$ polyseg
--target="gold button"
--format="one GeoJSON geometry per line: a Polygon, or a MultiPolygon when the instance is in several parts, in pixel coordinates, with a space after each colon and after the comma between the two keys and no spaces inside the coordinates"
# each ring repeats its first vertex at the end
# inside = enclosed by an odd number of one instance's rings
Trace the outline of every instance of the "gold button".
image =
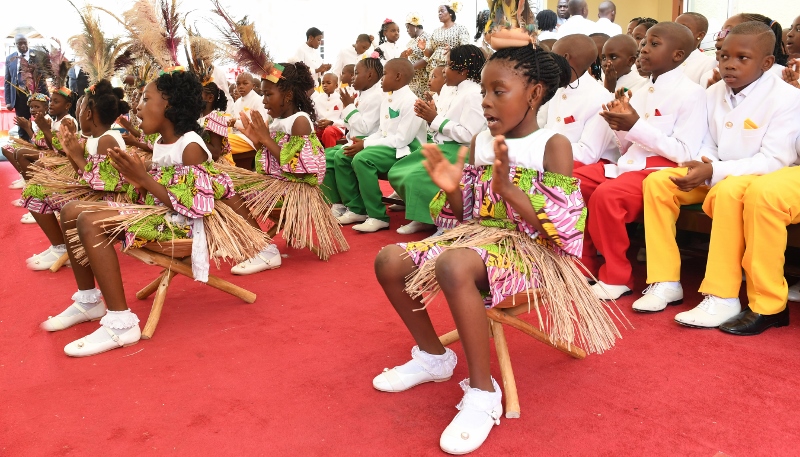
{"type": "Polygon", "coordinates": [[[633,164],[634,162],[633,160],[629,160],[628,159],[627,164],[633,164]]]}
{"type": "Polygon", "coordinates": [[[651,86],[649,89],[648,89],[650,93],[653,93],[655,90],[655,88],[651,86]]]}
{"type": "Polygon", "coordinates": [[[388,98],[388,102],[391,103],[392,101],[391,97],[389,100],[388,98]]]}
{"type": "Polygon", "coordinates": [[[561,118],[559,117],[557,117],[556,120],[557,122],[561,122],[561,118]]]}
{"type": "Polygon", "coordinates": [[[566,94],[562,94],[562,99],[566,100],[567,99],[567,95],[566,94]]]}
{"type": "Polygon", "coordinates": [[[729,121],[727,123],[726,121],[725,127],[729,129],[733,127],[733,123],[729,121]]]}
{"type": "Polygon", "coordinates": [[[388,119],[389,119],[389,115],[385,115],[385,118],[388,119]]]}
{"type": "Polygon", "coordinates": [[[650,115],[648,114],[650,113],[645,113],[645,119],[648,119],[650,115]]]}

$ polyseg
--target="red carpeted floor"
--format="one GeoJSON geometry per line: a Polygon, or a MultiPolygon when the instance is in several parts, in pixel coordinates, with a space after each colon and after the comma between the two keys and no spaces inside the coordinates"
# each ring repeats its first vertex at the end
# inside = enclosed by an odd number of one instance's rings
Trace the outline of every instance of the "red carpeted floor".
{"type": "MultiPolygon", "coordinates": [[[[94,322],[51,334],[39,330],[39,322],[67,307],[75,287],[69,268],[56,273],[27,271],[24,258],[47,247],[38,226],[18,223],[24,211],[9,204],[20,193],[6,188],[17,175],[7,163],[0,163],[0,377],[0,456],[97,455],[442,455],[437,443],[441,432],[453,417],[462,393],[456,382],[467,376],[466,363],[460,363],[451,382],[423,385],[401,394],[380,393],[372,389],[370,380],[384,368],[406,362],[413,342],[383,296],[372,272],[373,258],[382,245],[415,238],[394,233],[402,218],[393,213],[392,230],[363,236],[344,228],[352,250],[323,263],[307,252],[281,248],[287,256],[280,269],[231,280],[259,294],[256,304],[246,304],[206,286],[179,277],[171,288],[155,338],[90,358],[72,359],[63,355],[62,346],[96,329],[94,322]]],[[[476,455],[678,455],[709,456],[797,455],[800,377],[799,325],[769,331],[758,337],[732,337],[715,330],[694,330],[675,325],[672,316],[701,300],[698,293],[690,293],[685,304],[651,316],[630,313],[631,296],[619,302],[636,328],[626,330],[616,349],[576,361],[511,329],[507,333],[522,406],[521,419],[502,420],[476,455]]],[[[131,308],[144,320],[151,302],[135,300],[134,294],[159,271],[121,254],[121,267],[131,308]]],[[[438,301],[429,308],[440,333],[453,329],[446,305],[438,301]]],[[[704,269],[702,261],[684,267],[685,290],[696,291],[704,269]]],[[[644,269],[637,263],[638,289],[644,288],[644,269]]],[[[231,278],[225,267],[219,276],[231,278]]],[[[460,344],[452,348],[462,357],[460,344]]]]}

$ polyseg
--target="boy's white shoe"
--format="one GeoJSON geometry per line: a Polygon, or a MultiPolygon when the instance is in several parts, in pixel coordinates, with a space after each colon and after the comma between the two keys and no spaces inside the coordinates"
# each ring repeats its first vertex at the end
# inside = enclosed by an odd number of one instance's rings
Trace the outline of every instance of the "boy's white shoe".
{"type": "Polygon", "coordinates": [[[441,382],[449,380],[457,363],[457,355],[450,349],[445,347],[445,354],[439,355],[429,354],[414,346],[411,351],[412,359],[403,365],[395,367],[391,369],[385,368],[383,372],[373,379],[373,387],[377,390],[385,392],[399,392],[407,390],[417,385],[428,382],[441,382]]]}
{"type": "Polygon", "coordinates": [[[29,258],[26,262],[28,268],[34,271],[40,271],[49,270],[55,262],[56,263],[66,252],[66,245],[61,245],[59,246],[52,246],[47,250],[42,253],[29,258]]]}
{"type": "Polygon", "coordinates": [[[492,382],[495,392],[489,392],[469,387],[469,379],[464,379],[460,384],[465,393],[461,401],[457,406],[460,411],[443,432],[440,438],[440,446],[442,450],[450,454],[461,455],[474,451],[482,445],[494,425],[499,425],[503,410],[501,399],[502,394],[496,381],[492,378],[492,382]]]}
{"type": "Polygon", "coordinates": [[[422,222],[416,221],[411,221],[411,222],[398,228],[396,231],[399,234],[406,235],[415,233],[421,231],[428,230],[432,230],[436,228],[436,226],[432,224],[427,224],[422,222]]]}
{"type": "Polygon", "coordinates": [[[231,274],[242,275],[248,275],[271,269],[275,269],[281,266],[282,259],[276,245],[270,244],[258,254],[254,257],[238,264],[231,268],[231,274]]]}
{"type": "Polygon", "coordinates": [[[379,231],[379,230],[388,229],[390,224],[387,222],[372,218],[367,218],[365,222],[353,226],[354,230],[364,233],[371,233],[379,231]]]}
{"type": "Polygon", "coordinates": [[[109,311],[100,321],[101,327],[91,334],[70,343],[64,347],[65,354],[72,357],[84,357],[94,355],[114,349],[135,344],[141,339],[141,332],[138,317],[128,309],[123,311],[109,311]]]}
{"type": "Polygon", "coordinates": [[[336,203],[332,205],[331,210],[332,214],[337,218],[340,217],[347,212],[347,207],[340,203],[336,203]]]}
{"type": "Polygon", "coordinates": [[[20,221],[21,223],[26,224],[36,224],[36,221],[30,212],[29,212],[22,216],[22,217],[20,221]]]}
{"type": "Polygon", "coordinates": [[[364,215],[360,215],[353,212],[348,209],[344,214],[337,218],[340,224],[345,225],[353,224],[357,222],[363,222],[367,220],[368,216],[364,215]]]}
{"type": "Polygon", "coordinates": [[[598,280],[591,288],[601,300],[615,300],[621,297],[632,293],[631,289],[624,285],[610,285],[598,280]]]}
{"type": "Polygon", "coordinates": [[[662,311],[669,305],[677,305],[683,303],[683,291],[680,282],[658,282],[649,285],[644,291],[643,296],[635,301],[632,306],[633,310],[639,312],[655,312],[662,311]]]}
{"type": "Polygon", "coordinates": [[[98,289],[90,289],[92,290],[78,291],[72,297],[73,302],[69,307],[59,314],[55,316],[51,316],[45,321],[39,325],[43,330],[52,332],[59,331],[84,322],[95,321],[106,315],[106,307],[102,299],[102,295],[98,289]]]}
{"type": "Polygon", "coordinates": [[[24,178],[19,178],[11,183],[11,185],[9,185],[9,189],[22,189],[24,188],[26,183],[24,178]]]}
{"type": "Polygon", "coordinates": [[[788,300],[794,302],[800,302],[800,282],[799,282],[794,285],[788,288],[788,300]]]}
{"type": "Polygon", "coordinates": [[[675,317],[675,321],[680,324],[690,327],[701,328],[715,328],[741,312],[741,305],[738,298],[731,298],[725,299],[712,295],[706,295],[701,303],[692,310],[679,313],[675,317]]]}

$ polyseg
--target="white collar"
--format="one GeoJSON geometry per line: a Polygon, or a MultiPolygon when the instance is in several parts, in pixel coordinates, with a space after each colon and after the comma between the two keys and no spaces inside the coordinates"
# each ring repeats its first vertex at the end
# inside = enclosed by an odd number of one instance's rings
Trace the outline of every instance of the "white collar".
{"type": "Polygon", "coordinates": [[[731,88],[726,84],[725,85],[726,100],[733,98],[737,99],[740,104],[748,95],[754,91],[757,86],[758,86],[767,74],[765,71],[762,76],[740,91],[736,94],[734,94],[731,88]]]}

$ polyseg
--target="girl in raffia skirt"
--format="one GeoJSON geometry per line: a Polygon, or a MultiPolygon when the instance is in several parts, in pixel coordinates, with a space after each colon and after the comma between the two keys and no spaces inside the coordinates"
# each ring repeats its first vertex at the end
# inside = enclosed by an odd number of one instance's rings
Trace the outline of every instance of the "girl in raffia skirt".
{"type": "Polygon", "coordinates": [[[74,303],[59,315],[50,318],[42,324],[43,329],[50,331],[60,330],[85,321],[100,319],[100,329],[67,345],[64,350],[67,355],[79,358],[134,344],[140,339],[139,319],[127,306],[117,257],[111,243],[122,237],[124,249],[139,247],[148,242],[193,238],[192,269],[196,280],[207,281],[210,255],[239,262],[262,250],[270,241],[264,233],[254,228],[231,208],[242,206],[243,202],[234,193],[230,178],[216,169],[209,152],[199,134],[198,118],[202,109],[202,87],[194,74],[177,70],[162,75],[146,86],[138,111],[142,129],[147,135],[157,132],[161,135],[154,145],[151,170],[147,170],[139,155],[128,155],[120,145],[107,150],[113,167],[123,177],[122,189],[138,204],[70,202],[62,210],[62,225],[79,291],[73,297],[74,303]],[[214,204],[219,199],[227,199],[229,205],[214,204]]]}
{"type": "Polygon", "coordinates": [[[563,57],[528,46],[500,50],[493,55],[482,71],[483,109],[489,128],[472,139],[469,165],[464,165],[467,149],[463,147],[454,165],[433,145],[425,145],[426,168],[440,192],[431,203],[431,212],[438,225],[448,229],[444,234],[418,242],[388,246],[376,257],[375,271],[382,288],[416,342],[409,362],[385,371],[373,379],[373,386],[379,391],[400,392],[425,382],[442,382],[451,378],[457,359],[453,351],[442,346],[423,306],[442,291],[452,312],[467,360],[470,377],[459,383],[465,395],[457,407],[460,411],[441,435],[440,447],[448,453],[463,454],[479,448],[502,414],[501,390],[490,374],[490,353],[485,310],[516,294],[537,288],[542,296],[537,309],[540,327],[555,340],[582,345],[590,352],[601,352],[611,347],[619,333],[604,303],[598,300],[574,263],[581,250],[586,211],[577,180],[572,177],[572,155],[569,140],[553,131],[537,128],[536,113],[569,79],[570,69],[563,57]]]}

